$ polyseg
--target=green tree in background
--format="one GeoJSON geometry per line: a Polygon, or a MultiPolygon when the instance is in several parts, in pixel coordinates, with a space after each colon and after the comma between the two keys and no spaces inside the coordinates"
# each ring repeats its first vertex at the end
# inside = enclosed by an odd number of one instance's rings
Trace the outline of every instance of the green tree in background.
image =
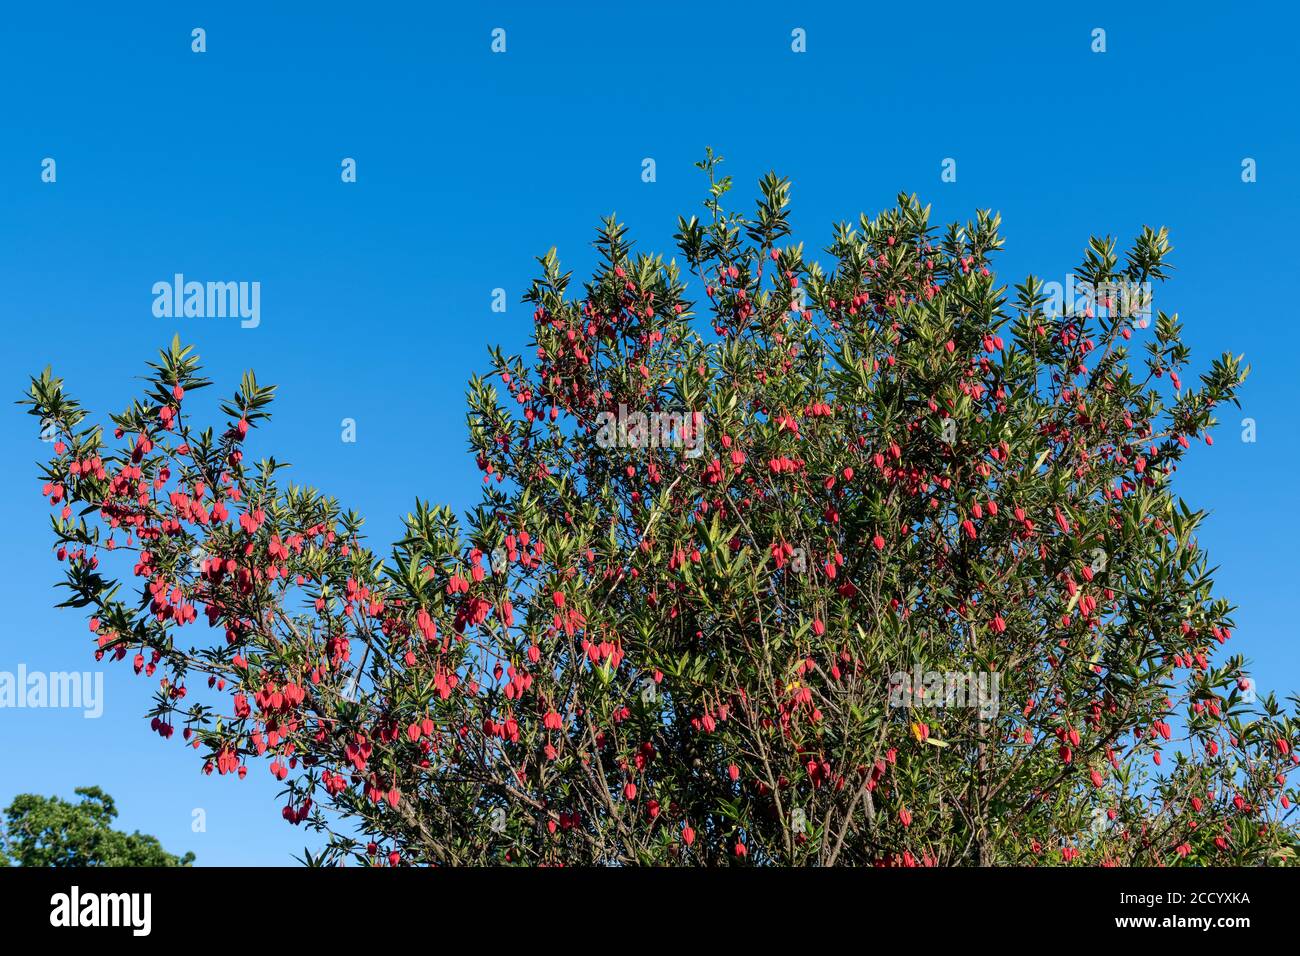
{"type": "Polygon", "coordinates": [[[129,834],[113,829],[112,822],[118,815],[114,800],[98,787],[82,787],[74,792],[82,798],[76,805],[58,798],[27,794],[19,794],[4,812],[3,829],[0,833],[0,864],[40,867],[73,867],[104,866],[127,867],[188,866],[195,860],[192,851],[179,857],[164,850],[157,838],[137,831],[129,834]]]}

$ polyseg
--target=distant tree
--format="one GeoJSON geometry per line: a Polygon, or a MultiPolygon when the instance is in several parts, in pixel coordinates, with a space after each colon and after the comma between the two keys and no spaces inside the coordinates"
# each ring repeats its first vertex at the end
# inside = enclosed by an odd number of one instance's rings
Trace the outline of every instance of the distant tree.
{"type": "Polygon", "coordinates": [[[179,857],[164,850],[156,837],[138,832],[127,834],[113,828],[110,823],[118,816],[114,799],[97,787],[82,787],[74,791],[83,798],[76,805],[58,798],[27,794],[19,794],[4,812],[3,828],[0,832],[0,865],[18,865],[30,867],[80,867],[97,866],[126,867],[189,866],[195,858],[191,851],[179,857]]]}

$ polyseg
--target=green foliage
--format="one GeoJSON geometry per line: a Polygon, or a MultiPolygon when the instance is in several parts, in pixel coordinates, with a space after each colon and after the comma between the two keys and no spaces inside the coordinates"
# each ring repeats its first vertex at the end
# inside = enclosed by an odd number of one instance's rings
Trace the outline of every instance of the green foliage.
{"type": "Polygon", "coordinates": [[[418,499],[387,559],[364,546],[361,519],[318,491],[284,483],[277,461],[245,462],[244,442],[267,417],[273,391],[246,374],[222,433],[191,431],[182,395],[207,383],[179,342],[162,354],[145,399],[115,418],[115,450],[47,370],[25,401],[59,439],[43,475],[70,606],[90,608],[97,653],[125,660],[158,685],[149,715],[164,738],[180,723],[212,773],[244,775],[262,757],[284,786],[285,818],[327,835],[326,848],[305,862],[579,864],[1281,864],[1295,860],[1295,717],[1249,684],[1243,656],[1217,656],[1233,634],[1232,606],[1216,591],[1195,531],[1206,515],[1175,495],[1172,480],[1192,440],[1208,440],[1217,406],[1235,400],[1248,368],[1227,354],[1192,384],[1177,316],[1156,310],[1149,328],[1131,312],[1170,271],[1167,233],[1145,228],[1126,253],[1110,238],[1091,238],[1076,273],[1096,291],[1087,307],[1052,312],[1045,283],[1032,275],[1009,291],[993,273],[1001,220],[989,211],[939,230],[914,195],[877,216],[835,226],[826,266],[789,241],[789,182],[765,176],[753,219],[723,205],[732,183],[708,154],[706,216],[679,219],[677,241],[684,263],[634,251],[624,227],[611,217],[597,231],[598,267],[577,293],[552,248],[524,298],[536,309],[526,356],[490,349],[490,370],[469,382],[467,433],[485,488],[466,521],[418,499]],[[930,672],[995,686],[991,701],[899,692],[907,675],[930,672]],[[130,555],[139,596],[100,568],[130,555]]]}
{"type": "Polygon", "coordinates": [[[196,857],[189,851],[181,858],[165,851],[155,837],[137,832],[127,834],[112,828],[112,821],[118,816],[114,800],[98,787],[76,788],[81,801],[73,805],[57,797],[47,798],[32,794],[18,794],[5,811],[4,825],[0,835],[0,865],[17,865],[27,867],[165,867],[190,865],[196,857]]]}

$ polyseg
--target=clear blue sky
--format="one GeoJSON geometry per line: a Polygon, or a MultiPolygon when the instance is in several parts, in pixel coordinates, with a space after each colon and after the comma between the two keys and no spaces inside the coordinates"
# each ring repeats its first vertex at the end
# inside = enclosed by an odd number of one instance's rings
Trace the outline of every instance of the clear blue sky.
{"type": "MultiPolygon", "coordinates": [[[[523,4],[310,4],[289,13],[249,3],[9,5],[0,42],[0,304],[5,333],[0,384],[16,400],[29,375],[51,362],[89,408],[119,410],[134,393],[144,362],[177,331],[197,347],[225,395],[247,366],[281,387],[275,418],[253,449],[292,461],[297,479],[316,484],[367,515],[373,545],[389,542],[416,494],[463,509],[477,496],[478,476],[465,450],[463,387],[494,341],[517,351],[526,339],[530,311],[517,300],[550,245],[580,277],[593,261],[589,244],[599,217],[615,209],[644,247],[668,252],[677,214],[697,211],[703,184],[693,165],[708,144],[720,151],[747,207],[757,178],[770,167],[793,179],[795,238],[824,249],[833,221],[884,208],[900,190],[920,193],[943,222],[989,206],[1004,214],[1003,278],[1064,281],[1092,233],[1131,238],[1144,223],[1171,228],[1177,275],[1157,292],[1157,307],[1180,312],[1196,357],[1243,351],[1253,368],[1240,414],[1229,408],[1213,448],[1196,447],[1178,480],[1185,498],[1214,512],[1201,537],[1218,565],[1220,592],[1240,606],[1234,647],[1251,657],[1261,688],[1298,689],[1294,475],[1298,452],[1294,223],[1300,220],[1294,41],[1300,17],[1265,4],[1211,11],[1198,4],[843,4],[789,3],[523,4]],[[180,271],[191,279],[260,281],[261,326],[242,330],[234,319],[155,319],[150,286],[180,271]],[[357,159],[358,183],[340,182],[342,158],[357,159]],[[1241,182],[1242,158],[1258,161],[1258,183],[1241,182]],[[1241,442],[1241,417],[1257,420],[1258,441],[1241,442]],[[340,441],[342,418],[357,420],[357,444],[340,441]],[[191,53],[192,28],[207,30],[207,53],[191,53]],[[489,310],[497,286],[510,297],[505,316],[489,310]],[[57,183],[40,182],[43,158],[57,160],[57,183]],[[506,29],[507,53],[490,52],[494,27],[506,29]],[[957,183],[940,182],[941,162],[957,160],[957,183]],[[806,29],[807,53],[791,52],[792,29],[806,29]],[[1107,53],[1090,52],[1095,27],[1106,29],[1107,53]],[[643,158],[656,160],[657,182],[641,182],[643,158]]],[[[0,710],[0,807],[22,790],[69,796],[76,785],[100,784],[118,799],[124,826],[157,834],[170,850],[195,850],[201,864],[286,864],[305,836],[280,819],[271,775],[258,764],[245,782],[201,776],[197,757],[147,731],[148,684],[124,665],[106,666],[106,714],[96,721],[71,711],[0,710]],[[207,833],[191,833],[192,809],[207,810],[207,833]]],[[[57,577],[34,463],[48,450],[19,408],[0,415],[6,534],[0,553],[0,671],[92,669],[84,619],[52,608],[57,577]]]]}

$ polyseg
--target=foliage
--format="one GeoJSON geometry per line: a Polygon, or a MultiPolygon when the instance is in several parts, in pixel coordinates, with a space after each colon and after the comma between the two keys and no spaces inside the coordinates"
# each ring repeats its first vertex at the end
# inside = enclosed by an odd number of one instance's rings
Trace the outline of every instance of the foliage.
{"type": "Polygon", "coordinates": [[[769,174],[752,218],[725,209],[730,184],[710,152],[705,217],[679,220],[677,245],[704,298],[694,302],[677,261],[637,252],[614,217],[598,231],[599,267],[577,290],[552,249],[525,297],[536,311],[528,358],[492,350],[490,371],[468,384],[468,436],[486,485],[467,521],[418,499],[386,559],[364,546],[361,519],[319,491],[286,482],[276,459],[245,460],[245,438],[268,419],[273,390],[247,372],[219,430],[197,428],[183,408],[189,394],[208,385],[191,350],[174,341],[151,366],[148,393],[112,418],[115,449],[49,371],[33,381],[27,403],[58,440],[43,476],[70,606],[88,610],[97,650],[158,681],[150,718],[165,738],[179,725],[209,772],[245,774],[258,756],[284,784],[285,818],[330,833],[325,849],[307,862],[594,864],[1272,864],[1292,861],[1296,721],[1268,694],[1255,701],[1242,656],[1219,654],[1234,625],[1195,534],[1205,515],[1176,496],[1170,480],[1192,439],[1209,442],[1216,407],[1235,400],[1247,368],[1226,353],[1193,382],[1176,314],[1135,322],[1129,293],[1165,279],[1171,248],[1166,231],[1146,228],[1123,254],[1113,239],[1091,238],[1076,275],[1097,292],[1088,308],[1052,310],[1044,283],[1030,276],[1010,293],[992,274],[1000,218],[987,212],[939,231],[912,195],[878,216],[835,226],[827,268],[789,241],[789,182],[769,174]],[[899,695],[901,676],[930,671],[997,683],[998,711],[899,695]],[[131,554],[138,597],[100,566],[131,554]],[[187,696],[196,677],[218,694],[187,696]]]}
{"type": "Polygon", "coordinates": [[[56,797],[19,794],[5,811],[4,827],[0,837],[0,865],[15,864],[26,867],[158,867],[189,866],[195,858],[191,851],[180,857],[165,851],[156,837],[137,832],[127,834],[112,828],[111,824],[118,814],[113,799],[97,787],[76,788],[81,801],[73,804],[56,797]]]}

